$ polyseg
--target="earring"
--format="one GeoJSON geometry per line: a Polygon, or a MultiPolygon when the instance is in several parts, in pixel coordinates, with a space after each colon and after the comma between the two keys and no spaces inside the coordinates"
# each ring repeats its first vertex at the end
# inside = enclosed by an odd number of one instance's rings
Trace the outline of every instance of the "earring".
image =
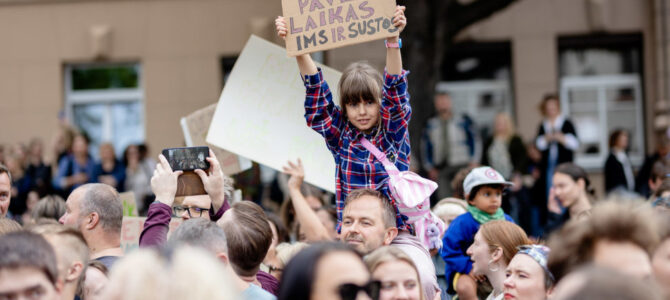
{"type": "Polygon", "coordinates": [[[498,262],[493,262],[493,259],[488,262],[488,267],[489,271],[494,272],[496,272],[500,270],[500,266],[498,262]]]}

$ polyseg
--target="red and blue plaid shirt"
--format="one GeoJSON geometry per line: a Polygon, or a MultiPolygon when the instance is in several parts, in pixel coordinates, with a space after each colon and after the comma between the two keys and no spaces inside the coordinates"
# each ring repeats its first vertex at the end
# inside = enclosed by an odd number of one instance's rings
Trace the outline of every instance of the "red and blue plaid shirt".
{"type": "Polygon", "coordinates": [[[401,75],[391,75],[385,72],[380,118],[381,124],[369,134],[364,134],[357,130],[342,114],[342,110],[333,102],[331,92],[320,70],[317,74],[304,76],[304,83],[306,88],[305,111],[305,117],[308,125],[324,137],[328,148],[334,156],[336,167],[336,191],[337,231],[340,233],[344,201],[349,193],[355,189],[368,188],[380,191],[390,199],[396,209],[396,222],[399,229],[410,229],[397,209],[396,201],[392,198],[388,185],[388,175],[383,166],[372,154],[363,147],[359,140],[363,136],[369,140],[379,149],[386,154],[390,161],[395,164],[400,171],[405,171],[409,169],[410,161],[410,147],[408,126],[411,115],[411,110],[407,88],[407,77],[408,71],[403,70],[401,75]]]}

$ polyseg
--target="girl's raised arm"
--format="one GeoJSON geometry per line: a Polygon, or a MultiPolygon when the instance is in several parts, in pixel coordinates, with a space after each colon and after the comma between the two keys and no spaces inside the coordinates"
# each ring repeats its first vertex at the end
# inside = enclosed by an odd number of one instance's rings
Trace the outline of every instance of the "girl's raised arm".
{"type": "MultiPolygon", "coordinates": [[[[300,72],[303,77],[307,75],[312,75],[317,74],[318,70],[310,55],[308,54],[303,54],[296,57],[296,61],[297,61],[300,72]]],[[[279,36],[285,39],[287,32],[286,22],[282,16],[278,16],[275,22],[277,32],[278,36],[279,36]]]]}
{"type": "MultiPolygon", "coordinates": [[[[399,37],[392,37],[386,39],[387,48],[386,65],[387,72],[392,75],[396,75],[401,74],[402,70],[402,60],[400,50],[400,41],[399,37]]],[[[399,34],[404,29],[407,23],[407,20],[404,14],[405,6],[397,6],[394,15],[393,19],[393,23],[398,29],[399,34]]]]}

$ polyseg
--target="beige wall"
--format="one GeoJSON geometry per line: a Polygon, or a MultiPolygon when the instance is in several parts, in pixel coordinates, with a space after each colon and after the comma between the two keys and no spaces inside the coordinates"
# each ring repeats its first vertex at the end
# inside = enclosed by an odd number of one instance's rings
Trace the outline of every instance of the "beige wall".
{"type": "Polygon", "coordinates": [[[145,98],[145,125],[147,139],[155,154],[164,147],[182,144],[183,138],[179,124],[179,118],[192,111],[217,101],[221,91],[219,61],[222,56],[238,55],[252,31],[267,34],[271,32],[272,19],[281,13],[280,1],[254,0],[214,0],[168,1],[151,1],[57,2],[35,1],[30,4],[4,4],[12,1],[0,2],[0,93],[0,144],[26,142],[34,136],[50,139],[57,121],[57,113],[64,106],[63,66],[68,63],[94,61],[89,30],[94,26],[105,25],[112,29],[110,53],[107,61],[135,61],[142,64],[145,98]],[[258,26],[259,20],[269,26],[258,26]]]}

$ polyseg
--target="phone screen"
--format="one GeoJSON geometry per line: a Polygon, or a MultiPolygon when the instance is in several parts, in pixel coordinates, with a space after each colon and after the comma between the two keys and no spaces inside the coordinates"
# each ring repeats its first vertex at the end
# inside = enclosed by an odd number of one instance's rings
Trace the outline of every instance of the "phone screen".
{"type": "Polygon", "coordinates": [[[162,153],[168,161],[173,171],[180,170],[189,171],[197,169],[209,169],[210,165],[206,159],[209,155],[209,147],[187,147],[185,148],[172,148],[164,149],[162,153]]]}

